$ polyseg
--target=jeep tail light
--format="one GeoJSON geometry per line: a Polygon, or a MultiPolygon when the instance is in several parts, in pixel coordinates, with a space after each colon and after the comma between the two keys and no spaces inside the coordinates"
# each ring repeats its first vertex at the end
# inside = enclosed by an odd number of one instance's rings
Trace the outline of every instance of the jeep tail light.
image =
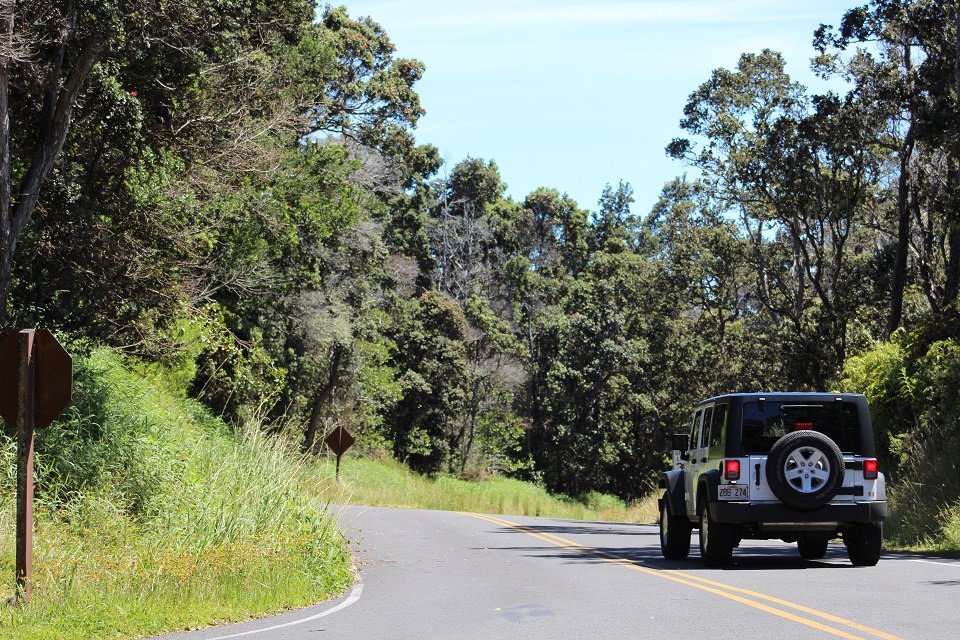
{"type": "Polygon", "coordinates": [[[724,460],[724,479],[731,481],[735,481],[740,479],[740,460],[724,460]]]}
{"type": "Polygon", "coordinates": [[[795,430],[813,430],[813,423],[805,422],[796,422],[795,425],[795,430]]]}
{"type": "Polygon", "coordinates": [[[874,480],[878,478],[878,463],[876,459],[868,459],[863,461],[863,478],[869,480],[874,480]]]}

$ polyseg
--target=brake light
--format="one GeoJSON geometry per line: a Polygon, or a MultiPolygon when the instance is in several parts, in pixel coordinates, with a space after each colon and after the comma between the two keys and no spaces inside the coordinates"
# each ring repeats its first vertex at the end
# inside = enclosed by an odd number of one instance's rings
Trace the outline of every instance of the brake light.
{"type": "Polygon", "coordinates": [[[740,460],[726,460],[724,463],[724,476],[726,480],[735,481],[740,479],[740,460]]]}
{"type": "Polygon", "coordinates": [[[795,425],[795,430],[813,430],[813,423],[797,422],[795,425]]]}
{"type": "Polygon", "coordinates": [[[876,459],[868,459],[863,461],[863,478],[869,480],[874,480],[878,478],[878,463],[876,459]]]}

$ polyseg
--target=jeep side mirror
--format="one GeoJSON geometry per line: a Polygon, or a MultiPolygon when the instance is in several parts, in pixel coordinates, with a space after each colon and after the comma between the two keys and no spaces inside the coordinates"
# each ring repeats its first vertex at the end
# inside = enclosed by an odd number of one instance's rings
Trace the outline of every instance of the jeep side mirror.
{"type": "Polygon", "coordinates": [[[689,445],[689,438],[688,434],[672,434],[672,448],[680,452],[680,458],[684,460],[689,460],[689,454],[687,453],[689,445]]]}

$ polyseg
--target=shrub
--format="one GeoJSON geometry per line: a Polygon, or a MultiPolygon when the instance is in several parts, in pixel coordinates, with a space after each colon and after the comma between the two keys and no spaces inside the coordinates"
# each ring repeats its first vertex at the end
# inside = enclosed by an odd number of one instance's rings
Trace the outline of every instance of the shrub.
{"type": "MultiPolygon", "coordinates": [[[[889,481],[888,491],[891,510],[886,529],[887,537],[895,542],[908,545],[922,544],[937,546],[945,541],[944,514],[957,514],[952,507],[960,497],[960,471],[956,462],[960,453],[960,403],[955,390],[960,387],[960,345],[952,338],[930,340],[923,329],[910,333],[900,330],[888,342],[877,344],[869,351],[847,362],[844,385],[847,390],[861,392],[867,396],[878,435],[879,453],[889,481]]],[[[953,516],[946,515],[947,525],[953,516]]]]}

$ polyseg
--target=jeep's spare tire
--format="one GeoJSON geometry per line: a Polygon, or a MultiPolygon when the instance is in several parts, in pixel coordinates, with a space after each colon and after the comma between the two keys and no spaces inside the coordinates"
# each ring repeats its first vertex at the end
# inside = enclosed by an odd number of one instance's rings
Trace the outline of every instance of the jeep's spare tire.
{"type": "Polygon", "coordinates": [[[825,504],[834,497],[842,485],[844,473],[844,464],[841,451],[831,438],[821,433],[810,430],[798,430],[785,435],[772,446],[766,464],[766,478],[774,494],[786,505],[798,510],[812,510],[825,504]]]}

